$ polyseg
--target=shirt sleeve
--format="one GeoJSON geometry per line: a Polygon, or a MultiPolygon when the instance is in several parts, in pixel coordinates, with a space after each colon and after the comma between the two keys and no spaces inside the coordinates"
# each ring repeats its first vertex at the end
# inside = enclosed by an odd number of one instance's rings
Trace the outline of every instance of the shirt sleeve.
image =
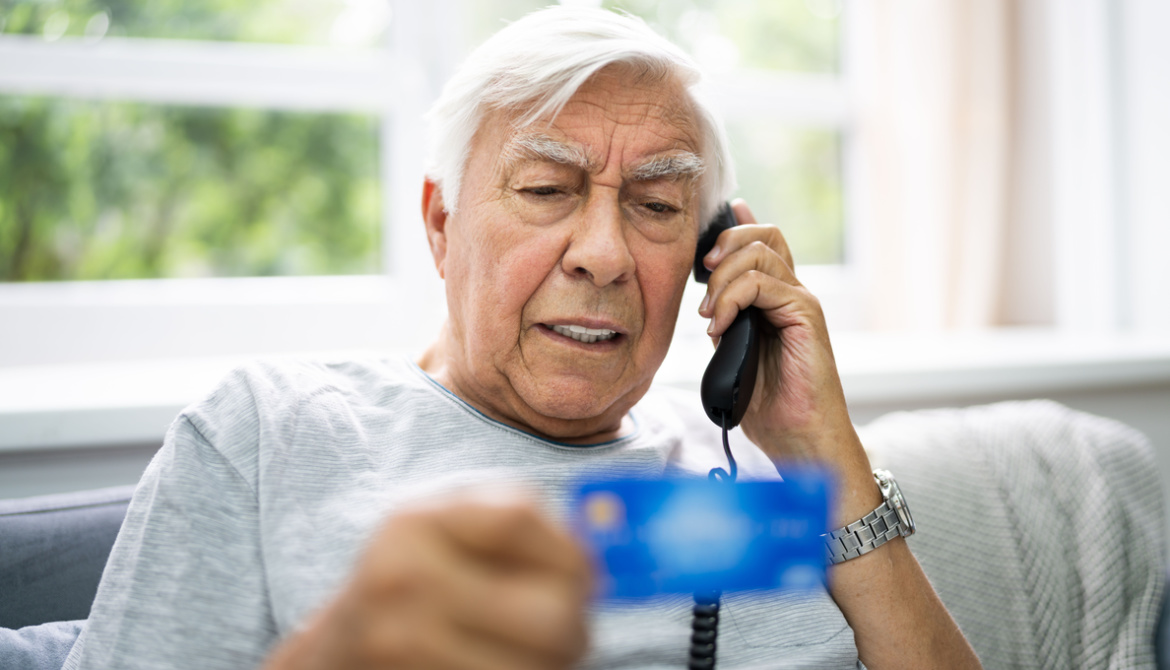
{"type": "Polygon", "coordinates": [[[203,434],[185,414],[173,423],[162,448],[151,462],[137,488],[107,564],[86,627],[65,662],[64,669],[187,668],[202,670],[257,668],[277,638],[270,607],[261,550],[257,496],[253,485],[203,434]]]}
{"type": "Polygon", "coordinates": [[[83,620],[77,621],[59,621],[24,627],[16,630],[0,628],[0,668],[18,668],[22,670],[57,670],[70,650],[84,624],[83,620]]]}

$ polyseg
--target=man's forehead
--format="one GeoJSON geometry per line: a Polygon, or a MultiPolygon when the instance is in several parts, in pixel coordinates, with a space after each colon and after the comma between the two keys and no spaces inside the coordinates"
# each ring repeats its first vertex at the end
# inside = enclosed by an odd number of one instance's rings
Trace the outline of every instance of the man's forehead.
{"type": "Polygon", "coordinates": [[[683,84],[675,77],[657,78],[629,65],[615,64],[596,72],[573,93],[564,105],[548,116],[534,119],[521,110],[509,119],[511,135],[507,143],[541,156],[561,155],[579,160],[582,153],[587,160],[598,161],[611,150],[613,140],[620,137],[627,147],[636,147],[636,156],[622,157],[624,163],[644,160],[649,154],[666,154],[672,151],[698,153],[701,142],[698,119],[694,103],[683,84]],[[572,152],[555,148],[556,142],[574,148],[572,152]]]}

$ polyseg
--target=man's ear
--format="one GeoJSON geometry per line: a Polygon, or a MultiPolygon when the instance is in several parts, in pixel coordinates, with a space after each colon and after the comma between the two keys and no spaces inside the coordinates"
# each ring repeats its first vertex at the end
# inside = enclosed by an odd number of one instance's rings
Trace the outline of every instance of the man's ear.
{"type": "Polygon", "coordinates": [[[448,218],[448,213],[444,205],[442,187],[428,177],[424,182],[422,197],[422,211],[428,240],[436,268],[441,278],[445,278],[445,258],[447,249],[446,225],[448,218]]]}

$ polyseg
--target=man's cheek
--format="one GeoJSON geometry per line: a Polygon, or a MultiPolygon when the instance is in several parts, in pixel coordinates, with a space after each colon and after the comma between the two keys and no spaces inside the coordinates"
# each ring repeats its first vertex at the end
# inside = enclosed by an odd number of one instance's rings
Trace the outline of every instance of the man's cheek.
{"type": "Polygon", "coordinates": [[[674,258],[656,263],[645,263],[646,271],[638,273],[643,286],[643,291],[647,298],[647,304],[656,306],[673,304],[681,300],[690,276],[693,259],[690,255],[684,259],[674,258]]]}
{"type": "Polygon", "coordinates": [[[496,258],[492,261],[507,269],[506,274],[509,285],[509,290],[521,293],[531,294],[555,269],[560,262],[561,252],[559,244],[541,240],[525,240],[507,251],[505,255],[496,258]]]}
{"type": "Polygon", "coordinates": [[[658,272],[643,288],[646,328],[653,331],[656,339],[668,344],[676,323],[689,272],[689,266],[681,273],[676,266],[661,267],[658,272]]]}

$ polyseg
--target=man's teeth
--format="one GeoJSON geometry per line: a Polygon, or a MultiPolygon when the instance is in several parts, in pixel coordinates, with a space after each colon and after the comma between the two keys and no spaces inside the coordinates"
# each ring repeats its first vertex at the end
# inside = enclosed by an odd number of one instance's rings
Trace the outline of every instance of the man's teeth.
{"type": "Polygon", "coordinates": [[[592,343],[598,341],[603,341],[611,339],[618,334],[614,331],[603,329],[592,329],[574,325],[565,326],[557,325],[549,326],[553,331],[581,342],[588,343],[592,343]]]}

